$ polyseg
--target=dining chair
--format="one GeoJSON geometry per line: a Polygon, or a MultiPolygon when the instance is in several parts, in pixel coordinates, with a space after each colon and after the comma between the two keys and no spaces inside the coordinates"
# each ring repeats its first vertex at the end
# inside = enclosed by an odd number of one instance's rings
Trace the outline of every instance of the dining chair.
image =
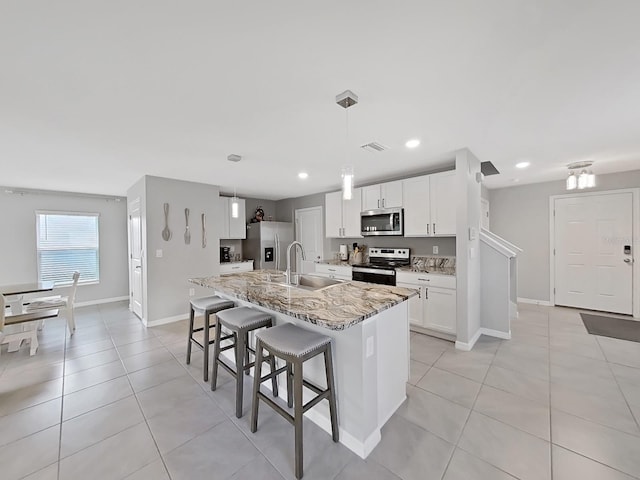
{"type": "MultiPolygon", "coordinates": [[[[36,323],[40,318],[31,314],[20,314],[7,317],[5,297],[0,294],[0,352],[2,344],[9,343],[9,351],[13,351],[18,350],[23,340],[29,340],[30,344],[30,355],[33,356],[37,351],[39,344],[38,344],[36,323]],[[19,331],[8,333],[5,332],[6,327],[22,324],[19,331]]],[[[47,313],[47,316],[51,316],[49,311],[42,311],[47,313]]]]}
{"type": "Polygon", "coordinates": [[[76,329],[74,314],[74,304],[80,273],[76,271],[73,274],[73,282],[67,296],[58,296],[42,298],[37,298],[29,301],[29,303],[24,305],[26,312],[32,312],[40,310],[55,309],[65,309],[65,316],[70,334],[73,335],[76,329]]]}

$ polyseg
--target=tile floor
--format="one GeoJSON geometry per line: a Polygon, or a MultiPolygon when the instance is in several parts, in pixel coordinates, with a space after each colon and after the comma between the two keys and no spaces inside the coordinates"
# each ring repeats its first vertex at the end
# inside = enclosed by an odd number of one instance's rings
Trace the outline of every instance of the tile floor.
{"type": "MultiPolygon", "coordinates": [[[[382,442],[364,462],[310,422],[305,423],[305,479],[442,479],[446,480],[505,479],[627,479],[640,477],[640,344],[587,335],[576,310],[521,305],[519,320],[513,324],[513,340],[505,341],[482,337],[472,352],[458,352],[448,342],[412,333],[411,376],[407,400],[384,428],[382,442]]],[[[0,476],[3,480],[102,479],[293,479],[293,431],[288,423],[267,408],[262,408],[258,433],[250,434],[248,422],[250,386],[246,387],[245,415],[239,420],[234,417],[234,385],[222,369],[219,388],[213,393],[202,380],[202,352],[194,353],[191,366],[185,365],[186,322],[146,330],[122,303],[77,309],[78,332],[67,338],[62,320],[50,321],[42,332],[39,354],[29,358],[28,348],[9,354],[4,346],[0,359],[0,476]]]]}

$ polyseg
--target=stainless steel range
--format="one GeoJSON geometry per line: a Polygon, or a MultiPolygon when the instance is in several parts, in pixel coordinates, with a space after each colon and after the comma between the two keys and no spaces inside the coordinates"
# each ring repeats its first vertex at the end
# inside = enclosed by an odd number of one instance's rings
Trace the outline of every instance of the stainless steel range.
{"type": "Polygon", "coordinates": [[[373,247],[369,249],[369,263],[353,265],[352,272],[352,280],[396,286],[396,268],[410,264],[410,249],[406,248],[383,248],[373,247]]]}

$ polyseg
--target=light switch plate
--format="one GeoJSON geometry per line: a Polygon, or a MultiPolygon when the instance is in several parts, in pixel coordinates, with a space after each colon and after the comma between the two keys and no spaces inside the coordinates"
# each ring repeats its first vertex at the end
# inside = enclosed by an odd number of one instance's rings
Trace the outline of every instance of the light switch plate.
{"type": "Polygon", "coordinates": [[[190,288],[189,291],[189,296],[192,297],[195,295],[195,290],[194,288],[190,288]]]}
{"type": "Polygon", "coordinates": [[[434,245],[433,248],[433,254],[438,254],[439,252],[439,247],[436,245],[434,245]]]}
{"type": "Polygon", "coordinates": [[[157,249],[155,254],[156,258],[162,258],[163,256],[163,250],[161,249],[157,249]]]}

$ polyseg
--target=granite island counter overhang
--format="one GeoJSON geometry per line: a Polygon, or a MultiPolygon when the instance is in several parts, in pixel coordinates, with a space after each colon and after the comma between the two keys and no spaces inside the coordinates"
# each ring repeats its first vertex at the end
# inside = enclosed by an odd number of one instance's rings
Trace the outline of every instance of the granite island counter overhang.
{"type": "MultiPolygon", "coordinates": [[[[192,283],[213,289],[216,294],[234,301],[240,306],[247,306],[269,312],[277,324],[288,322],[319,332],[332,338],[340,436],[340,442],[365,459],[381,439],[381,428],[406,398],[406,385],[409,375],[409,336],[408,299],[417,294],[416,290],[357,282],[347,282],[313,291],[280,285],[283,278],[281,272],[259,270],[245,273],[190,279],[192,283]]],[[[323,360],[319,356],[305,363],[304,376],[321,386],[325,385],[323,360]]],[[[330,433],[328,402],[322,402],[304,415],[330,433]]],[[[305,391],[305,403],[313,395],[305,391]]],[[[287,389],[280,389],[284,399],[287,389]]]]}

